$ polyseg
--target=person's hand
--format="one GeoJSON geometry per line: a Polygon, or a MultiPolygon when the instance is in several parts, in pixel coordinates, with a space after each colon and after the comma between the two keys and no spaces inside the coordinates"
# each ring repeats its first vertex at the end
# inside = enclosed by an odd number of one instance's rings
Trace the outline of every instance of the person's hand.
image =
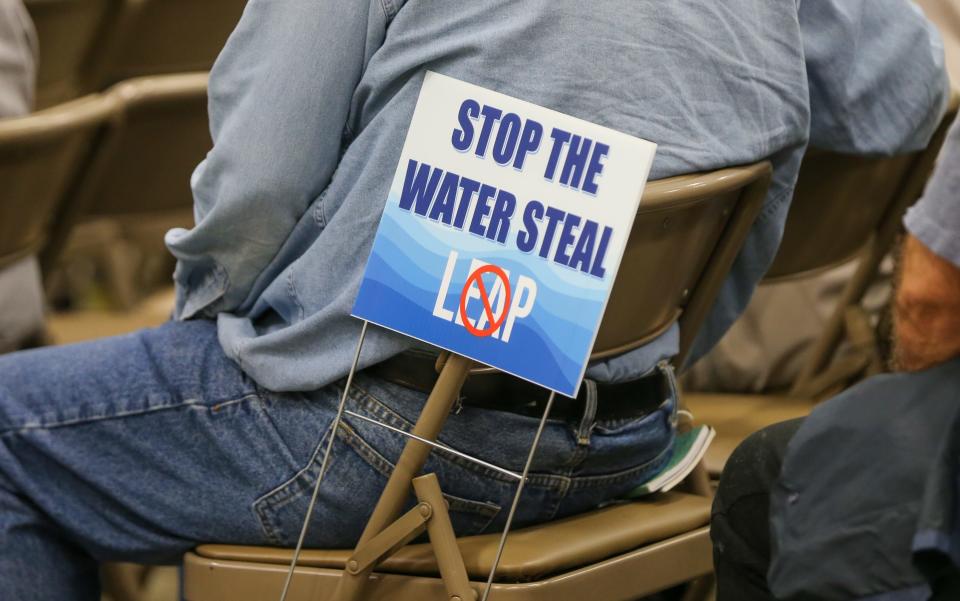
{"type": "Polygon", "coordinates": [[[895,295],[894,320],[894,368],[903,371],[920,371],[960,355],[960,268],[934,253],[912,235],[908,235],[903,245],[899,281],[895,295]]]}

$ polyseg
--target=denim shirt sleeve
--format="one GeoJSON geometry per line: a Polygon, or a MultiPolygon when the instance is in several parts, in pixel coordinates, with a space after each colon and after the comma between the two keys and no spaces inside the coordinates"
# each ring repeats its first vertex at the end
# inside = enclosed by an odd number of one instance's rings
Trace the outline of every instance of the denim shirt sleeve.
{"type": "Polygon", "coordinates": [[[272,261],[302,215],[328,185],[339,159],[353,91],[370,56],[382,42],[395,0],[250,0],[238,25],[212,69],[209,87],[209,113],[213,148],[191,177],[196,225],[192,230],[175,229],[168,232],[165,242],[178,261],[175,276],[177,287],[176,319],[240,309],[258,295],[258,277],[272,261]]]}
{"type": "Polygon", "coordinates": [[[809,80],[811,115],[810,145],[839,152],[874,155],[890,155],[924,148],[938,124],[947,102],[949,86],[945,69],[943,44],[935,28],[912,2],[905,0],[800,0],[799,17],[809,80]]]}
{"type": "Polygon", "coordinates": [[[909,210],[904,220],[907,230],[932,251],[960,268],[960,122],[954,122],[949,131],[936,166],[922,198],[909,210]]]}

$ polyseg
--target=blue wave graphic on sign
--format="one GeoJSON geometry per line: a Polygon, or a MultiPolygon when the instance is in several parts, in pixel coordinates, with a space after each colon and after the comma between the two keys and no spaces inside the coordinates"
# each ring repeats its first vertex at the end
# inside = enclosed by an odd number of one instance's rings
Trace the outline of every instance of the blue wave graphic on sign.
{"type": "MultiPolygon", "coordinates": [[[[495,338],[473,336],[462,325],[436,318],[432,313],[437,294],[437,284],[455,240],[446,241],[443,228],[429,224],[422,226],[407,219],[402,226],[391,214],[399,209],[388,203],[368,265],[354,313],[372,321],[446,348],[457,348],[461,354],[555,389],[571,391],[576,389],[583,357],[565,349],[582,350],[590,345],[593,335],[592,327],[603,307],[603,290],[598,290],[592,300],[586,290],[575,299],[565,292],[563,274],[545,278],[542,264],[538,266],[536,309],[530,316],[516,322],[508,345],[495,338]],[[591,327],[586,327],[561,315],[574,316],[591,327]],[[523,370],[515,369],[518,364],[523,364],[523,370]]],[[[476,252],[473,257],[495,264],[509,272],[513,281],[517,275],[534,273],[524,262],[543,262],[539,256],[526,257],[527,261],[518,261],[488,242],[478,240],[478,247],[487,247],[487,252],[476,252]]],[[[465,270],[453,277],[443,306],[458,308],[462,289],[467,280],[465,270]]],[[[460,259],[465,262],[469,255],[460,259]]]]}

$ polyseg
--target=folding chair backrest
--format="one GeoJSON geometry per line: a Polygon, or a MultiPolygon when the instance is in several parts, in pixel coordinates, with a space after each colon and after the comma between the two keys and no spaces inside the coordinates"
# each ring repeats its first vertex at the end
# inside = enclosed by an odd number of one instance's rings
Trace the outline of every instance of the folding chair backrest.
{"type": "Polygon", "coordinates": [[[39,252],[48,242],[56,214],[61,211],[65,196],[87,164],[92,147],[101,139],[105,123],[116,114],[116,105],[112,99],[94,95],[24,117],[0,121],[0,268],[21,257],[39,252]]]}
{"type": "Polygon", "coordinates": [[[77,222],[102,217],[158,217],[173,225],[192,226],[192,195],[189,183],[192,171],[212,145],[207,124],[206,91],[207,73],[196,73],[143,78],[127,81],[108,90],[105,95],[117,109],[118,117],[101,142],[80,182],[71,192],[66,210],[61,211],[51,234],[51,241],[41,258],[41,266],[51,268],[77,222]]]}
{"type": "MultiPolygon", "coordinates": [[[[860,255],[856,270],[846,283],[833,313],[807,353],[803,365],[790,390],[792,396],[812,398],[822,395],[839,378],[826,369],[843,338],[848,319],[858,319],[863,324],[867,323],[862,311],[856,310],[874,279],[881,263],[892,247],[900,231],[903,213],[921,196],[947,132],[957,114],[960,97],[954,93],[943,120],[924,150],[892,157],[861,157],[811,150],[804,157],[794,198],[789,212],[782,244],[764,281],[771,282],[811,275],[860,255]]],[[[875,345],[862,342],[857,346],[874,348],[868,352],[871,370],[879,370],[883,363],[875,345]]],[[[870,327],[862,330],[870,335],[870,327]]]]}
{"type": "Polygon", "coordinates": [[[812,149],[805,155],[781,245],[774,262],[766,277],[771,280],[803,276],[847,261],[857,253],[877,230],[886,215],[897,208],[902,183],[917,158],[916,154],[887,157],[869,157],[846,155],[812,149]]]}
{"type": "Polygon", "coordinates": [[[704,174],[679,176],[649,183],[644,193],[593,351],[593,359],[622,353],[640,346],[662,333],[678,320],[681,324],[681,354],[677,362],[682,361],[696,332],[710,307],[764,200],[771,170],[770,163],[763,162],[704,174]]]}
{"type": "Polygon", "coordinates": [[[809,150],[804,158],[780,249],[766,278],[772,280],[801,276],[845,262],[861,251],[872,237],[881,237],[882,252],[887,251],[897,230],[903,213],[919,198],[948,128],[957,114],[958,98],[954,97],[940,127],[924,151],[890,157],[873,157],[846,155],[814,149],[809,150]]]}
{"type": "Polygon", "coordinates": [[[132,79],[115,86],[106,93],[122,108],[123,124],[104,151],[98,171],[89,181],[86,193],[90,195],[83,217],[118,216],[192,210],[193,199],[189,183],[191,174],[212,146],[207,118],[207,76],[206,72],[132,79]]]}
{"type": "Polygon", "coordinates": [[[101,85],[109,85],[125,79],[150,75],[197,71],[208,71],[237,23],[247,0],[125,0],[129,8],[128,20],[122,36],[113,50],[108,64],[101,76],[101,85]]]}
{"type": "Polygon", "coordinates": [[[114,33],[122,8],[123,0],[26,0],[25,4],[35,25],[39,42],[39,62],[36,104],[38,108],[48,107],[93,91],[96,86],[89,78],[90,71],[98,60],[100,49],[114,33]]]}

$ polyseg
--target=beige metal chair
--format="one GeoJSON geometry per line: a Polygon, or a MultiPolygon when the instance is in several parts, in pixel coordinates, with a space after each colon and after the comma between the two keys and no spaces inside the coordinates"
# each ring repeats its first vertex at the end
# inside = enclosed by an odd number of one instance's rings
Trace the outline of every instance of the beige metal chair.
{"type": "Polygon", "coordinates": [[[84,202],[84,214],[87,218],[191,210],[193,199],[189,184],[190,175],[212,146],[207,117],[207,72],[199,72],[162,76],[145,77],[124,81],[105,92],[118,103],[122,111],[122,127],[115,130],[108,147],[104,147],[98,160],[102,163],[99,171],[86,181],[89,200],[84,202]]]}
{"type": "Polygon", "coordinates": [[[140,78],[126,81],[109,89],[105,94],[119,107],[119,120],[99,146],[95,157],[83,180],[69,200],[69,210],[62,212],[56,226],[53,241],[42,258],[42,263],[49,269],[77,227],[98,220],[110,219],[126,247],[138,249],[139,253],[125,252],[115,261],[106,261],[111,296],[119,308],[132,308],[139,295],[134,276],[139,271],[131,255],[168,257],[162,242],[162,232],[174,226],[190,227],[193,223],[190,175],[212,145],[207,118],[207,75],[206,72],[140,78]]]}
{"type": "Polygon", "coordinates": [[[778,422],[806,416],[821,397],[837,392],[835,383],[876,373],[884,369],[871,328],[860,305],[884,258],[890,251],[900,231],[903,214],[921,195],[947,131],[957,113],[960,97],[954,95],[944,119],[925,150],[888,158],[842,155],[813,149],[805,155],[781,246],[765,281],[773,282],[810,276],[856,257],[859,261],[855,272],[846,285],[832,316],[806,358],[803,369],[788,395],[751,395],[688,393],[683,396],[698,422],[710,424],[717,430],[717,435],[704,460],[710,475],[718,476],[734,448],[753,432],[778,422]],[[843,339],[861,350],[842,360],[831,362],[843,339]]]}
{"type": "MultiPolygon", "coordinates": [[[[769,163],[651,182],[646,188],[594,350],[594,358],[620,353],[643,344],[679,321],[681,325],[681,362],[764,201],[771,171],[769,163]]],[[[696,494],[672,492],[517,531],[508,539],[490,596],[497,601],[592,598],[596,601],[629,600],[710,574],[712,566],[708,529],[710,506],[709,485],[703,477],[692,486],[696,494]]],[[[407,444],[354,553],[348,550],[304,550],[287,598],[291,600],[365,599],[390,601],[441,599],[465,601],[475,598],[495,561],[499,534],[454,539],[437,481],[432,474],[417,477],[432,447],[413,438],[407,444]],[[412,485],[421,503],[396,521],[412,485]],[[402,546],[425,528],[431,544],[402,546]]],[[[204,544],[184,558],[184,592],[188,601],[257,601],[279,598],[293,550],[204,544]]],[[[454,354],[442,362],[441,373],[412,434],[434,442],[472,366],[470,361],[454,354]]]]}
{"type": "Polygon", "coordinates": [[[247,0],[124,0],[126,14],[124,26],[103,62],[98,83],[104,86],[135,77],[196,71],[209,71],[228,37],[237,24],[247,0]]]}
{"type": "Polygon", "coordinates": [[[39,43],[39,66],[37,80],[36,106],[41,109],[76,98],[81,95],[95,91],[98,82],[92,81],[91,74],[100,68],[102,49],[112,43],[113,34],[121,24],[124,0],[26,0],[25,4],[36,27],[39,43]]]}
{"type": "Polygon", "coordinates": [[[246,0],[25,0],[26,5],[37,30],[40,54],[36,106],[45,108],[104,88],[125,79],[145,76],[209,70],[242,13],[246,0]]]}
{"type": "Polygon", "coordinates": [[[116,99],[94,95],[28,116],[0,121],[0,201],[0,269],[25,256],[42,252],[48,247],[55,218],[63,209],[64,200],[76,186],[90,159],[91,151],[103,137],[106,124],[118,115],[116,99]]]}

